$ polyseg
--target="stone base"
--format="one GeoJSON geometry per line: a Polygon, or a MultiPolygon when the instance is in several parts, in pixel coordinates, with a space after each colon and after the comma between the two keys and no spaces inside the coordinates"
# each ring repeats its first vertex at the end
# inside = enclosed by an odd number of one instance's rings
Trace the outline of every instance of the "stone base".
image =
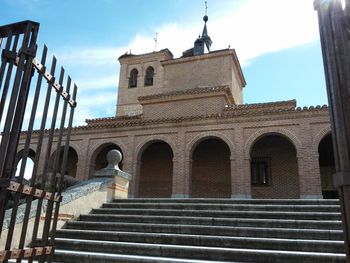
{"type": "Polygon", "coordinates": [[[233,194],[235,195],[231,195],[231,199],[252,199],[252,196],[251,195],[239,194],[233,194]]]}
{"type": "Polygon", "coordinates": [[[170,197],[175,199],[178,198],[191,198],[189,194],[174,194],[170,197]]]}
{"type": "Polygon", "coordinates": [[[300,199],[323,199],[323,196],[321,195],[314,194],[316,195],[300,195],[300,199]]]}

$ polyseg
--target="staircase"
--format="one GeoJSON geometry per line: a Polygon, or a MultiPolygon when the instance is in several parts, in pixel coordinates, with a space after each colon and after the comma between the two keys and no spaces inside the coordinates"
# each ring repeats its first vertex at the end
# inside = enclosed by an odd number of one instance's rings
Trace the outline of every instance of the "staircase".
{"type": "Polygon", "coordinates": [[[322,263],[345,262],[343,235],[341,228],[339,200],[241,200],[219,199],[124,199],[103,204],[102,208],[93,210],[90,214],[80,216],[79,221],[68,222],[66,228],[58,231],[56,237],[56,243],[55,262],[195,262],[254,262],[305,263],[309,262],[322,263]]]}

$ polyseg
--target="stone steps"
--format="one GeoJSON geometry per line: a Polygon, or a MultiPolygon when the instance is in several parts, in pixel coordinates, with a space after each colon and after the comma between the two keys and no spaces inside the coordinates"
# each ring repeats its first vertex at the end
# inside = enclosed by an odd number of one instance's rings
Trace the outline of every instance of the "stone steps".
{"type": "Polygon", "coordinates": [[[270,200],[245,200],[211,199],[126,199],[104,204],[100,209],[94,209],[89,215],[81,215],[79,221],[67,222],[66,228],[56,232],[56,244],[55,261],[60,262],[241,262],[279,262],[290,263],[309,262],[326,263],[345,262],[343,235],[341,227],[339,202],[335,200],[270,200]]]}
{"type": "Polygon", "coordinates": [[[161,244],[200,246],[230,248],[267,249],[271,249],[272,246],[275,250],[282,250],[287,247],[292,251],[324,252],[329,253],[344,253],[344,242],[339,240],[317,240],[297,239],[275,238],[266,238],[230,236],[208,235],[174,234],[165,233],[129,232],[107,231],[81,230],[66,229],[58,232],[57,234],[57,238],[79,239],[85,239],[101,240],[125,242],[161,244]]]}
{"type": "Polygon", "coordinates": [[[110,203],[138,203],[140,204],[145,203],[160,204],[167,203],[178,203],[182,204],[185,203],[189,203],[194,204],[194,203],[217,204],[265,204],[269,205],[273,204],[292,205],[294,204],[299,205],[303,204],[306,205],[340,205],[339,200],[337,199],[239,199],[217,198],[178,198],[174,199],[170,198],[133,198],[129,199],[116,199],[110,203]]]}
{"type": "Polygon", "coordinates": [[[282,228],[297,228],[302,229],[313,228],[317,224],[318,229],[325,229],[342,230],[341,220],[307,220],[273,219],[265,220],[267,219],[253,218],[227,218],[205,217],[169,216],[135,215],[98,214],[89,214],[87,215],[80,215],[80,221],[100,222],[141,223],[158,224],[160,221],[164,224],[176,224],[193,225],[226,226],[267,227],[282,228]]]}
{"type": "Polygon", "coordinates": [[[261,204],[218,204],[180,203],[106,203],[102,205],[102,208],[132,209],[166,209],[197,210],[211,210],[218,211],[216,210],[225,211],[273,211],[300,212],[304,211],[313,212],[339,212],[339,205],[324,205],[320,206],[314,205],[295,205],[261,204]]]}
{"type": "Polygon", "coordinates": [[[176,233],[178,234],[211,235],[256,237],[279,238],[296,238],[300,239],[304,237],[306,239],[342,240],[343,236],[342,230],[332,230],[310,229],[273,228],[249,227],[235,227],[213,226],[169,224],[149,224],[127,223],[117,223],[95,222],[77,221],[79,222],[68,222],[66,226],[70,229],[78,229],[97,230],[106,231],[111,230],[116,231],[158,233],[176,233]]]}
{"type": "Polygon", "coordinates": [[[233,211],[211,210],[192,210],[170,209],[160,209],[124,208],[126,209],[118,208],[101,208],[99,209],[94,209],[90,212],[93,214],[114,214],[121,215],[119,214],[128,215],[146,215],[169,216],[185,216],[208,217],[233,218],[253,218],[276,219],[284,219],[307,220],[341,220],[341,212],[291,212],[269,211],[263,211],[263,209],[260,211],[233,211]]]}

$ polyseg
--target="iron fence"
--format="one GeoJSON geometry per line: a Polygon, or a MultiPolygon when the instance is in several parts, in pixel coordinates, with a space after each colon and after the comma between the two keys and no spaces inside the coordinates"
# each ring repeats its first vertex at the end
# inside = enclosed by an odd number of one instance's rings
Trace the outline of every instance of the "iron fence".
{"type": "Polygon", "coordinates": [[[70,136],[76,102],[77,86],[73,85],[70,77],[65,77],[65,71],[62,67],[57,80],[55,76],[57,60],[53,55],[49,71],[46,65],[48,49],[44,46],[40,60],[37,56],[37,38],[40,24],[32,21],[24,21],[0,27],[0,44],[1,54],[0,77],[0,124],[1,132],[0,155],[0,238],[5,241],[5,247],[0,249],[0,261],[5,262],[14,258],[18,263],[27,258],[29,263],[36,259],[40,262],[51,262],[54,251],[54,239],[59,211],[62,190],[68,155],[70,136]],[[14,232],[19,204],[24,201],[25,208],[20,231],[19,242],[14,242],[14,232]],[[35,133],[35,155],[29,182],[24,177],[33,139],[35,133]],[[6,205],[12,198],[12,207],[10,219],[7,230],[3,232],[6,205]],[[16,174],[18,147],[20,137],[24,142],[24,147],[21,151],[21,163],[16,174]],[[64,147],[63,158],[60,162],[61,147],[64,147]],[[35,217],[30,219],[30,214],[34,209],[35,217]],[[33,227],[29,227],[29,220],[33,221],[33,227]],[[42,212],[44,204],[46,208],[45,214],[42,212]],[[43,173],[39,176],[39,170],[43,173]]]}

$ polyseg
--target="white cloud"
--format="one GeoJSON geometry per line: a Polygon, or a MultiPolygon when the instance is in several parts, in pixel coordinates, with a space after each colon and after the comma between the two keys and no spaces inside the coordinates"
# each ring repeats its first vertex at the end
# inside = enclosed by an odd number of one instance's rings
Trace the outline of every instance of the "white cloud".
{"type": "MultiPolygon", "coordinates": [[[[212,50],[227,48],[229,45],[236,50],[240,61],[243,67],[248,65],[253,59],[264,54],[298,46],[315,41],[318,37],[317,13],[313,8],[313,0],[248,0],[238,6],[227,0],[227,7],[222,10],[220,14],[209,14],[208,32],[213,41],[212,50]]],[[[203,28],[203,22],[200,17],[192,23],[185,23],[181,22],[165,24],[153,29],[148,33],[137,34],[129,42],[121,46],[91,47],[84,47],[58,52],[58,58],[62,64],[73,69],[72,75],[79,88],[81,94],[85,91],[99,90],[104,87],[107,92],[102,95],[78,98],[77,119],[76,123],[81,124],[83,119],[88,118],[100,117],[102,113],[96,110],[95,104],[98,100],[109,109],[102,112],[114,114],[117,93],[109,88],[118,86],[119,66],[117,60],[119,56],[130,50],[134,54],[140,54],[154,51],[154,32],[158,32],[158,41],[157,50],[169,48],[176,57],[182,56],[182,52],[192,47],[196,38],[203,28]]]]}

